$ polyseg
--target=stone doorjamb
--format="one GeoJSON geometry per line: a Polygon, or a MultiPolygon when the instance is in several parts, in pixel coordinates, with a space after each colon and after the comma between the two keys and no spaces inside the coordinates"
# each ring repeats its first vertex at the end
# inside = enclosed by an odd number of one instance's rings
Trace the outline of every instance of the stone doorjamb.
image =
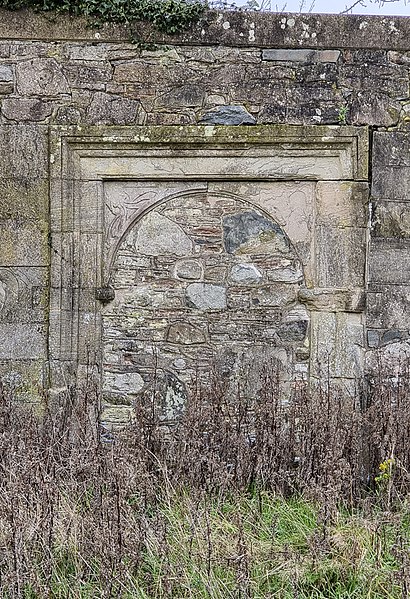
{"type": "MultiPolygon", "coordinates": [[[[137,127],[50,127],[51,288],[50,293],[49,351],[51,388],[60,389],[74,381],[82,367],[93,364],[99,367],[101,354],[101,328],[100,309],[108,279],[106,254],[108,245],[118,243],[114,236],[108,240],[109,210],[105,202],[104,184],[111,181],[228,182],[308,181],[313,182],[328,182],[336,191],[342,186],[349,187],[351,202],[362,202],[364,195],[357,192],[356,186],[367,188],[368,133],[366,129],[347,126],[231,126],[137,127]]],[[[341,342],[335,337],[352,333],[355,345],[360,347],[362,331],[363,294],[365,289],[365,267],[362,280],[351,285],[336,282],[325,286],[318,269],[317,243],[325,243],[318,238],[317,205],[315,201],[310,257],[305,267],[311,274],[304,292],[306,304],[312,312],[313,363],[320,353],[318,335],[326,334],[331,347],[341,342]],[[334,323],[331,316],[340,311],[343,317],[334,323]],[[315,325],[314,312],[320,313],[315,325]],[[327,330],[321,332],[326,321],[327,330]]],[[[132,214],[134,220],[138,211],[142,216],[153,204],[153,200],[141,201],[132,214]]],[[[364,224],[358,223],[360,251],[365,251],[366,239],[363,235],[364,224]]],[[[344,341],[346,355],[350,353],[349,343],[344,341]]],[[[348,230],[356,228],[352,222],[348,230]]]]}

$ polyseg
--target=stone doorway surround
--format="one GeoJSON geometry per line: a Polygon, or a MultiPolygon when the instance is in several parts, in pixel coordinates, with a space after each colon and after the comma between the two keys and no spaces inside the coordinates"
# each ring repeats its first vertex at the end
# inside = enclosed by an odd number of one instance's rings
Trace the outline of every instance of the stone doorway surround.
{"type": "Polygon", "coordinates": [[[367,169],[368,129],[345,126],[279,126],[86,127],[50,127],[51,288],[50,293],[49,349],[51,389],[57,391],[81,378],[92,364],[101,378],[102,340],[101,308],[110,298],[109,282],[116,253],[127,232],[143,216],[173,193],[206,188],[209,192],[234,194],[268,215],[285,231],[302,263],[305,283],[299,292],[299,299],[310,312],[310,377],[316,377],[324,366],[332,377],[349,385],[362,370],[364,350],[364,319],[366,280],[366,252],[368,240],[368,173],[367,169]]]}

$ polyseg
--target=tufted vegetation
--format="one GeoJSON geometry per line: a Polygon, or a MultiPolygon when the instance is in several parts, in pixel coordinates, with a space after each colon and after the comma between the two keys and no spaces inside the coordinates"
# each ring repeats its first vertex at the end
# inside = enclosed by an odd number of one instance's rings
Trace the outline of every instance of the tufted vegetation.
{"type": "Polygon", "coordinates": [[[91,26],[99,27],[107,23],[115,23],[129,25],[134,21],[148,21],[160,32],[172,35],[185,30],[199,20],[206,8],[206,4],[201,0],[89,0],[0,0],[0,7],[11,10],[30,8],[37,12],[64,13],[71,15],[85,17],[91,26]]]}

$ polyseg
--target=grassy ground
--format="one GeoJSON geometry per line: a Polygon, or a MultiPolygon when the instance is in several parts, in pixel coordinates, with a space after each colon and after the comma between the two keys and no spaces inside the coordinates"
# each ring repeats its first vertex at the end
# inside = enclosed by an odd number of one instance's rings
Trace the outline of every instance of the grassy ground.
{"type": "Polygon", "coordinates": [[[89,390],[71,390],[56,407],[45,408],[42,415],[18,404],[11,393],[0,391],[0,599],[270,599],[407,599],[410,595],[410,381],[407,368],[404,379],[382,379],[356,397],[345,397],[327,385],[313,394],[302,387],[285,406],[277,385],[268,378],[259,397],[250,404],[240,393],[234,402],[219,390],[191,398],[180,421],[165,432],[162,420],[156,416],[154,393],[136,408],[134,421],[126,431],[108,437],[102,434],[97,418],[99,399],[89,390]]]}
{"type": "Polygon", "coordinates": [[[406,598],[409,590],[410,512],[405,504],[396,512],[386,512],[375,506],[367,513],[349,513],[339,509],[328,515],[324,507],[300,498],[285,499],[266,493],[255,493],[251,496],[233,496],[219,501],[208,497],[197,498],[179,493],[158,504],[151,512],[147,509],[144,518],[134,522],[136,543],[143,529],[144,542],[137,559],[125,552],[118,560],[109,577],[101,573],[101,563],[85,560],[80,548],[65,542],[55,551],[47,595],[41,595],[28,585],[22,596],[89,599],[106,596],[143,599],[160,598],[199,598],[226,599],[230,598],[279,599],[406,598]]]}

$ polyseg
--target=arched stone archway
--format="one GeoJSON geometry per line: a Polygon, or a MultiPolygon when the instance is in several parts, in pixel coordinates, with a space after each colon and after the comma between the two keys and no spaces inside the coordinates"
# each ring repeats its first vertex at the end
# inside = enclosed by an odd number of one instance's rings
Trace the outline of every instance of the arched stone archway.
{"type": "Polygon", "coordinates": [[[165,420],[173,420],[183,407],[189,393],[196,385],[198,377],[207,376],[212,369],[234,386],[236,378],[247,376],[246,392],[251,396],[258,388],[257,370],[265,359],[272,361],[279,367],[283,382],[292,380],[296,371],[307,369],[309,316],[307,311],[298,301],[298,290],[304,283],[303,269],[294,248],[282,228],[259,208],[231,195],[201,191],[177,197],[158,205],[131,226],[119,246],[113,265],[110,282],[115,291],[115,299],[102,309],[103,339],[103,397],[105,405],[103,420],[119,421],[127,419],[130,407],[155,379],[159,389],[161,417],[165,420]]]}

